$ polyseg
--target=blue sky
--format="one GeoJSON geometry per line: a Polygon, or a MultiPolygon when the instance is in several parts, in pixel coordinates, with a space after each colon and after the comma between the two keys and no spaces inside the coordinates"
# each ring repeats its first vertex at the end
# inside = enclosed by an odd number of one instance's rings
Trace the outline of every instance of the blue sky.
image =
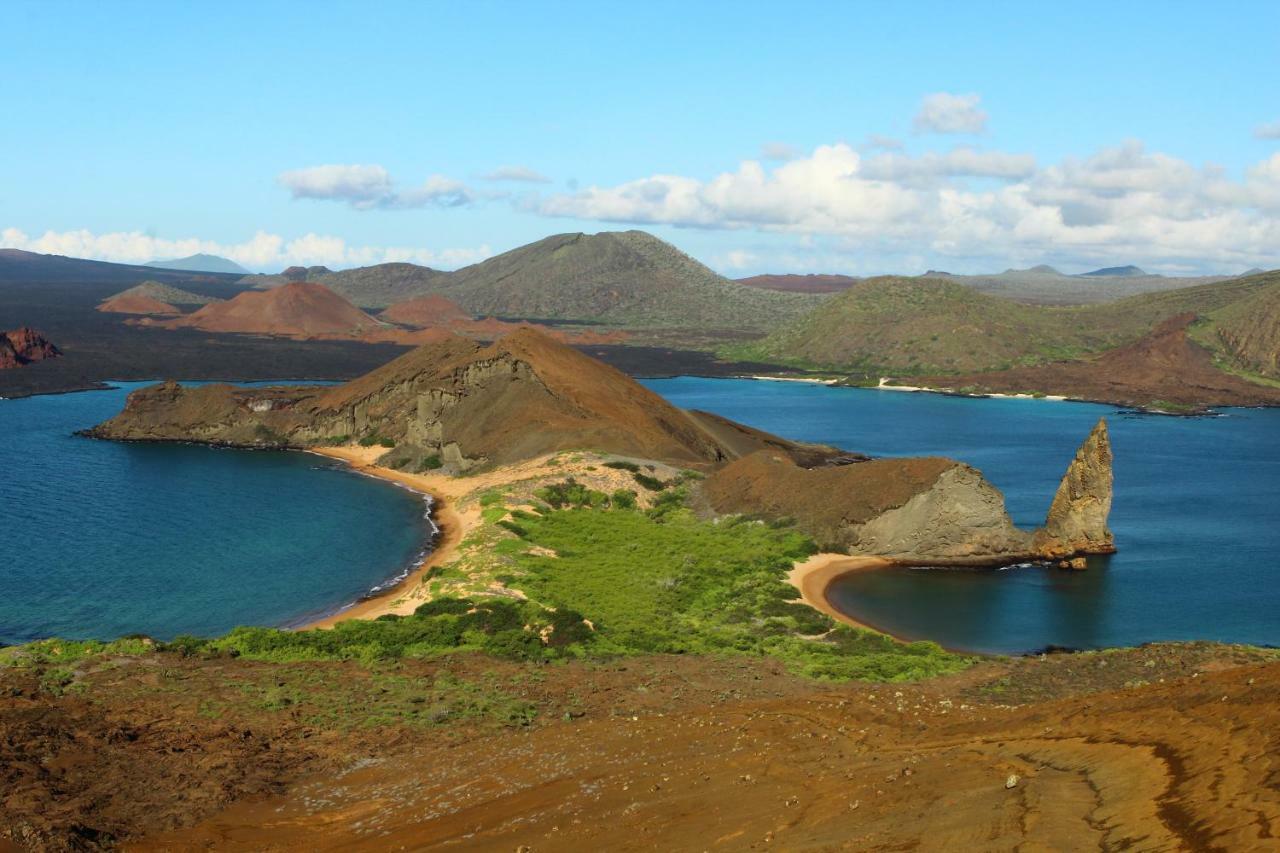
{"type": "Polygon", "coordinates": [[[207,249],[259,270],[297,262],[344,266],[402,257],[449,268],[561,231],[645,227],[728,275],[766,271],[919,272],[931,266],[965,273],[1048,262],[1072,271],[1127,261],[1172,273],[1280,266],[1280,3],[956,4],[573,3],[8,3],[0,10],[8,34],[1,49],[0,245],[126,261],[207,249]],[[543,176],[545,181],[498,179],[503,175],[543,176]]]}

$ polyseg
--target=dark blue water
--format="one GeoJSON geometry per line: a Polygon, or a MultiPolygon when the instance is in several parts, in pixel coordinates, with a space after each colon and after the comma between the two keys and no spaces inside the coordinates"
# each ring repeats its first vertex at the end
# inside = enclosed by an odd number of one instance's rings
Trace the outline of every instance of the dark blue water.
{"type": "Polygon", "coordinates": [[[1280,410],[1229,409],[1221,418],[1190,418],[1126,415],[1109,406],[1036,400],[974,399],[764,381],[678,378],[645,382],[677,405],[705,409],[790,438],[826,443],[875,455],[945,455],[976,465],[1004,492],[1014,522],[1029,529],[1040,524],[1072,454],[1100,415],[1108,417],[1115,454],[1116,489],[1111,524],[1120,551],[1112,557],[1090,559],[1089,571],[1071,572],[1035,567],[999,571],[891,570],[847,576],[832,587],[831,601],[854,617],[902,636],[932,639],[953,648],[993,652],[1021,652],[1053,644],[1081,648],[1136,644],[1149,641],[1198,639],[1280,645],[1280,410]]]}
{"type": "Polygon", "coordinates": [[[124,383],[118,389],[0,401],[0,644],[54,635],[75,638],[109,638],[136,631],[164,639],[180,633],[219,634],[239,624],[278,625],[325,613],[356,599],[408,567],[421,552],[427,533],[422,497],[304,453],[221,450],[193,446],[124,444],[72,437],[73,431],[94,425],[121,410],[128,391],[147,383],[124,383]]]}

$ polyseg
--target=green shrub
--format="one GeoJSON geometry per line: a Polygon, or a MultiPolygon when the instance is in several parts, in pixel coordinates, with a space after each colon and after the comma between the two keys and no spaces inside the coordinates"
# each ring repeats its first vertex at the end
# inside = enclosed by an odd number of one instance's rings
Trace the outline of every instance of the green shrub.
{"type": "Polygon", "coordinates": [[[632,472],[639,472],[640,468],[636,463],[621,460],[617,460],[604,463],[605,467],[632,472]]]}
{"type": "Polygon", "coordinates": [[[640,472],[634,472],[633,477],[638,484],[650,491],[661,491],[667,488],[668,483],[640,472]]]}

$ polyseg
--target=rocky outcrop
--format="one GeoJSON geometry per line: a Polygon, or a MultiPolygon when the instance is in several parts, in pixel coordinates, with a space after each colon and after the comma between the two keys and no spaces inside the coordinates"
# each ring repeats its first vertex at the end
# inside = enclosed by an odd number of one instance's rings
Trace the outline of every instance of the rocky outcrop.
{"type": "Polygon", "coordinates": [[[758,515],[771,519],[789,518],[826,550],[881,557],[909,565],[954,566],[1004,565],[1027,560],[1052,560],[1076,568],[1084,567],[1070,558],[1115,551],[1114,538],[1106,526],[1112,498],[1111,452],[1105,422],[1100,421],[1078,452],[1061,483],[1044,527],[1034,532],[1017,529],[1008,515],[1002,494],[973,467],[945,458],[884,459],[833,466],[830,459],[803,465],[800,453],[757,452],[724,466],[706,480],[702,492],[714,512],[758,515]]]}
{"type": "Polygon", "coordinates": [[[24,327],[10,332],[0,332],[0,369],[21,367],[35,362],[57,357],[62,354],[59,348],[38,332],[28,327],[24,327]]]}
{"type": "Polygon", "coordinates": [[[1036,532],[1035,547],[1038,554],[1048,558],[1062,558],[1085,554],[1105,554],[1115,552],[1114,536],[1107,526],[1113,495],[1112,449],[1105,419],[1100,419],[1077,452],[1056,492],[1043,528],[1036,532]]]}
{"type": "Polygon", "coordinates": [[[804,468],[786,454],[760,452],[731,463],[707,479],[702,490],[712,509],[720,513],[741,513],[774,519],[789,518],[826,550],[880,556],[911,564],[946,565],[989,565],[1027,556],[1031,548],[1031,535],[1016,528],[1008,516],[1001,493],[973,467],[942,457],[880,459],[836,465],[822,463],[804,468]]]}

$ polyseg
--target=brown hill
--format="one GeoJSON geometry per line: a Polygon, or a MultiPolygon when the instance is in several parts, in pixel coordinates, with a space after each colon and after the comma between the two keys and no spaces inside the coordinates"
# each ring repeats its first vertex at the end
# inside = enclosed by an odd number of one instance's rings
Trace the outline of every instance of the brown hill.
{"type": "Polygon", "coordinates": [[[379,326],[378,321],[323,285],[303,282],[293,282],[264,292],[244,292],[227,301],[207,305],[192,314],[163,324],[171,328],[189,327],[211,332],[228,332],[275,335],[300,338],[356,335],[379,326]]]}
{"type": "MultiPolygon", "coordinates": [[[[559,449],[586,448],[686,465],[706,465],[732,458],[745,447],[756,449],[767,444],[737,434],[732,443],[719,439],[703,420],[676,408],[625,375],[536,330],[523,329],[487,346],[441,330],[421,333],[429,338],[421,347],[350,383],[332,388],[237,389],[223,384],[186,389],[171,382],[133,393],[124,412],[91,432],[98,437],[149,440],[191,440],[243,446],[308,446],[361,437],[397,445],[386,462],[412,468],[434,456],[453,472],[516,461],[559,449]]],[[[792,443],[770,437],[773,446],[792,447],[792,443]]]]}
{"type": "Polygon", "coordinates": [[[415,328],[428,328],[440,326],[448,326],[460,321],[470,320],[471,316],[454,301],[438,294],[433,294],[395,303],[380,313],[379,318],[398,324],[415,328]]]}
{"type": "Polygon", "coordinates": [[[1216,368],[1212,353],[1188,337],[1188,329],[1198,316],[1191,312],[1168,318],[1152,332],[1131,344],[1113,349],[1087,360],[1052,363],[1039,366],[965,375],[927,378],[921,382],[931,386],[1002,393],[1052,393],[1074,398],[1161,409],[1199,409],[1211,406],[1280,405],[1280,388],[1255,384],[1216,368]]]}
{"type": "Polygon", "coordinates": [[[835,274],[762,274],[735,280],[740,284],[761,289],[787,292],[816,294],[823,293],[833,293],[845,290],[857,283],[860,278],[835,274]]]}
{"type": "Polygon", "coordinates": [[[40,361],[57,357],[62,354],[59,348],[38,332],[28,327],[24,327],[8,332],[0,332],[0,369],[16,368],[40,361]]]}
{"type": "Polygon", "coordinates": [[[151,297],[140,295],[134,295],[123,293],[102,302],[96,310],[106,313],[116,313],[136,315],[175,315],[182,314],[180,310],[174,306],[151,297]]]}

